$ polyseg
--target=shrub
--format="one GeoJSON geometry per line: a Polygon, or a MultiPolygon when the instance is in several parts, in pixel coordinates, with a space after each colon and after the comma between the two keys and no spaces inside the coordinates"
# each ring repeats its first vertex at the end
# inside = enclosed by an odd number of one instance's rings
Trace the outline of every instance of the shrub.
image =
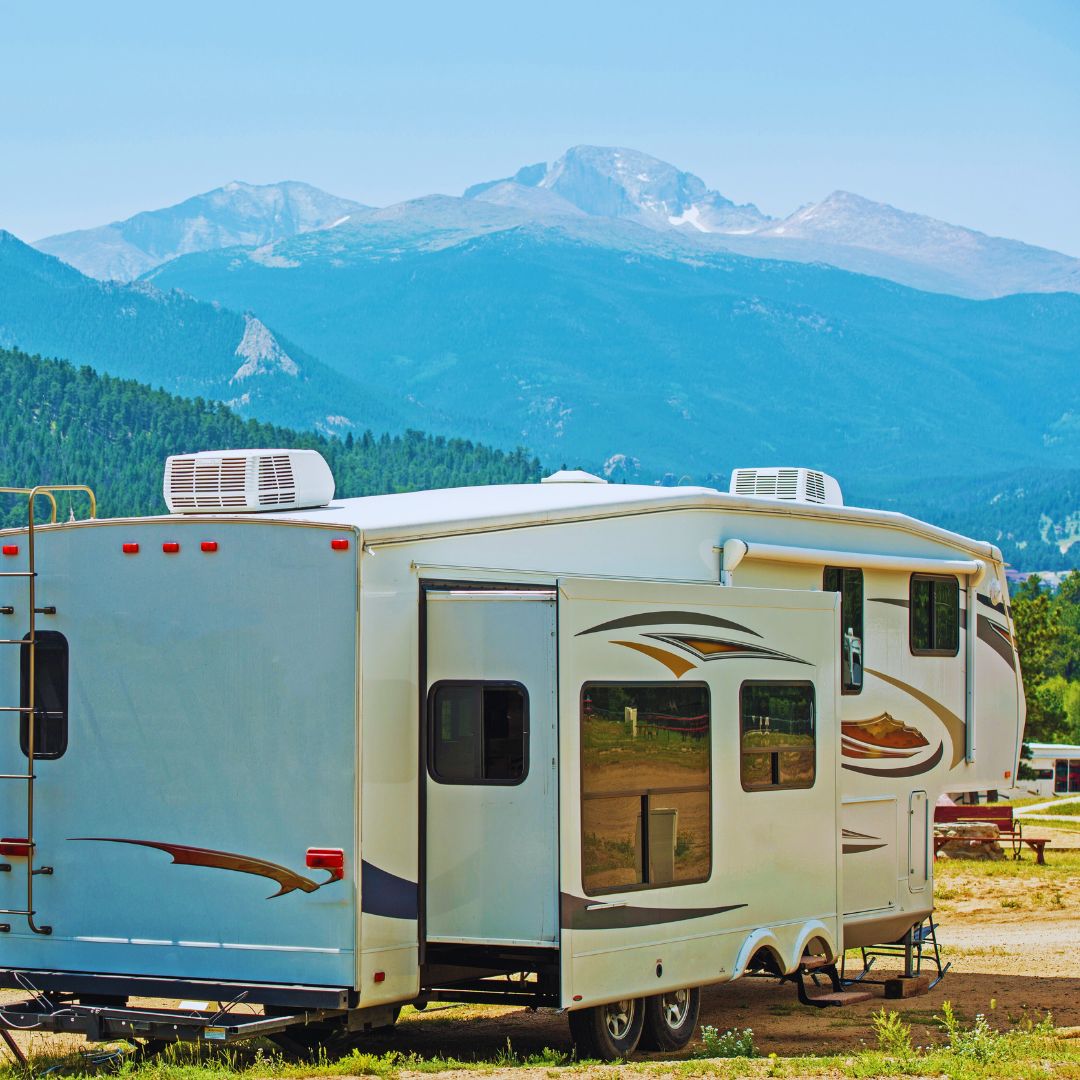
{"type": "Polygon", "coordinates": [[[907,1059],[915,1054],[912,1046],[910,1025],[904,1023],[899,1013],[892,1011],[887,1012],[883,1006],[878,1013],[873,1014],[872,1021],[880,1050],[885,1053],[898,1058],[907,1059]]]}
{"type": "Polygon", "coordinates": [[[965,1027],[956,1016],[950,1001],[946,1000],[942,1006],[943,1015],[937,1018],[948,1039],[949,1049],[956,1054],[984,1065],[1000,1056],[1005,1048],[1002,1035],[991,1027],[984,1014],[978,1014],[971,1026],[965,1027]]]}
{"type": "Polygon", "coordinates": [[[752,1029],[748,1028],[742,1030],[732,1029],[720,1034],[714,1026],[706,1025],[700,1029],[703,1047],[698,1056],[706,1058],[751,1058],[759,1056],[754,1040],[752,1029]]]}

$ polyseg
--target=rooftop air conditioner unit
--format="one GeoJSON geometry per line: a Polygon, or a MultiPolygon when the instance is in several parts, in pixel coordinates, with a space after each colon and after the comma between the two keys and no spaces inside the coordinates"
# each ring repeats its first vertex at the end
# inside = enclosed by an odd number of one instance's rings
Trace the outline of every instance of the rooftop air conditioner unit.
{"type": "Polygon", "coordinates": [[[331,470],[321,454],[312,450],[267,449],[255,450],[209,451],[168,457],[165,465],[164,498],[171,513],[183,513],[280,511],[323,506],[333,500],[335,485],[331,470]]]}
{"type": "Polygon", "coordinates": [[[729,489],[730,494],[801,503],[842,506],[843,498],[839,483],[832,477],[820,471],[804,468],[745,468],[735,469],[732,473],[729,489]]]}

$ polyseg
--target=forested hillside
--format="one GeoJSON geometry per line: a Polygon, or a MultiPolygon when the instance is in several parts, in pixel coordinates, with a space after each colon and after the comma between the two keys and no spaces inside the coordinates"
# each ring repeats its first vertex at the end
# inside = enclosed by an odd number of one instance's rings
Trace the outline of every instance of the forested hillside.
{"type": "Polygon", "coordinates": [[[900,511],[978,539],[989,540],[1001,548],[1005,561],[1020,571],[1062,571],[1080,566],[1080,468],[1031,468],[983,476],[952,475],[929,482],[924,478],[907,479],[900,477],[886,483],[866,484],[858,475],[843,486],[847,502],[900,511]]]}
{"type": "MultiPolygon", "coordinates": [[[[0,486],[30,486],[41,483],[87,483],[96,490],[100,516],[165,513],[161,490],[163,465],[168,454],[208,449],[281,446],[316,449],[327,458],[336,479],[338,496],[353,496],[433,487],[534,481],[540,478],[540,463],[521,450],[508,453],[463,440],[432,437],[411,430],[400,436],[329,438],[240,418],[221,403],[185,399],[130,381],[97,374],[91,368],[0,349],[0,486]]],[[[25,519],[24,504],[5,495],[0,514],[9,525],[25,519]]]]}

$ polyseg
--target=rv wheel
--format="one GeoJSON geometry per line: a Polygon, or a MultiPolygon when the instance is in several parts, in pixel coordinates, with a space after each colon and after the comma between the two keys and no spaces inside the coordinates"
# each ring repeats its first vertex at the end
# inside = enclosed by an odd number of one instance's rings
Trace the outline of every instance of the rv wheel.
{"type": "Polygon", "coordinates": [[[643,999],[625,999],[604,1005],[573,1011],[568,1014],[571,1036],[580,1058],[595,1058],[610,1061],[628,1057],[637,1047],[641,1036],[644,1020],[643,999]]]}
{"type": "Polygon", "coordinates": [[[644,1004],[644,1027],[639,1045],[641,1049],[671,1051],[682,1049],[690,1042],[696,1030],[700,1011],[700,989],[695,988],[676,990],[646,998],[644,1004]]]}

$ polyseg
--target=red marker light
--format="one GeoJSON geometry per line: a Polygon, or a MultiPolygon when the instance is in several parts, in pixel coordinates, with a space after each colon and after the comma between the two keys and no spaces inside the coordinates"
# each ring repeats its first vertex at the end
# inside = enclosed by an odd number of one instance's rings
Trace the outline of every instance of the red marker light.
{"type": "Polygon", "coordinates": [[[135,554],[139,553],[140,547],[137,542],[126,542],[122,544],[122,551],[126,554],[135,554]]]}
{"type": "Polygon", "coordinates": [[[31,853],[31,845],[27,838],[3,838],[0,842],[0,855],[22,857],[28,857],[31,853]]]}
{"type": "Polygon", "coordinates": [[[349,540],[344,538],[333,538],[330,543],[331,549],[337,551],[349,550],[349,540]]]}
{"type": "Polygon", "coordinates": [[[3,555],[8,556],[14,556],[18,555],[19,551],[18,545],[3,545],[3,555]]]}
{"type": "Polygon", "coordinates": [[[381,983],[385,981],[385,971],[378,971],[374,973],[373,980],[376,983],[381,983]]]}
{"type": "Polygon", "coordinates": [[[180,549],[180,544],[177,542],[164,542],[162,545],[162,551],[165,553],[179,553],[180,549]]]}
{"type": "Polygon", "coordinates": [[[200,546],[202,552],[212,553],[218,551],[218,543],[215,541],[203,541],[200,546]]]}
{"type": "Polygon", "coordinates": [[[314,869],[324,869],[331,872],[335,881],[344,878],[344,851],[341,849],[309,848],[306,853],[306,867],[314,869]]]}

